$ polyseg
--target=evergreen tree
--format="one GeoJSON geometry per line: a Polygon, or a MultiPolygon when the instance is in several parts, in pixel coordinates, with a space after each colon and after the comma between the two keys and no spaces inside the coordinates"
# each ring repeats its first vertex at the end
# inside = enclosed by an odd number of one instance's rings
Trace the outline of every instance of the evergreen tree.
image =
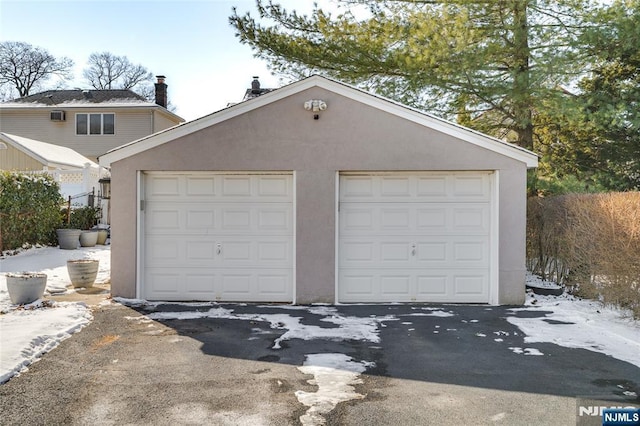
{"type": "Polygon", "coordinates": [[[535,149],[535,113],[547,105],[561,105],[567,95],[559,88],[575,79],[584,69],[585,57],[576,41],[585,23],[584,19],[591,7],[590,0],[382,0],[374,2],[359,0],[341,0],[344,12],[333,15],[317,7],[309,16],[287,11],[277,4],[257,0],[258,18],[235,11],[230,20],[241,42],[250,45],[258,57],[268,60],[277,72],[297,77],[318,73],[343,80],[415,107],[428,110],[499,137],[504,137],[525,148],[535,149]]]}

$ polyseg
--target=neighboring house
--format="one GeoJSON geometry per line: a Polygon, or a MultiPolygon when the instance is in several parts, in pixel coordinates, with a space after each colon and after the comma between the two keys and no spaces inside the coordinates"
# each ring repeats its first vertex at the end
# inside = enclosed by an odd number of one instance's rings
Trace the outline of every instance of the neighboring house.
{"type": "Polygon", "coordinates": [[[113,148],[184,122],[182,118],[167,110],[167,88],[163,76],[159,76],[156,86],[156,103],[150,102],[130,90],[51,90],[6,102],[0,104],[0,131],[70,148],[94,161],[102,154],[113,148]]]}
{"type": "MultiPolygon", "coordinates": [[[[82,193],[91,192],[99,187],[99,167],[96,163],[74,151],[72,149],[6,133],[0,133],[0,170],[27,172],[44,172],[52,175],[60,185],[61,195],[65,198],[82,193]]],[[[86,199],[77,201],[83,203],[86,199]]]]}
{"type": "Polygon", "coordinates": [[[197,300],[306,303],[323,302],[423,302],[521,304],[525,295],[526,169],[537,167],[538,157],[529,151],[327,78],[313,76],[250,100],[115,149],[100,157],[100,164],[111,169],[112,218],[112,295],[153,300],[197,300]]]}

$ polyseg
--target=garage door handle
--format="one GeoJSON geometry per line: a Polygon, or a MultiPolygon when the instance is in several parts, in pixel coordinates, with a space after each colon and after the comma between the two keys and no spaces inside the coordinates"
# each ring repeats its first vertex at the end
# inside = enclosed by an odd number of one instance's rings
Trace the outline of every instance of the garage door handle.
{"type": "Polygon", "coordinates": [[[217,249],[216,251],[218,255],[220,255],[222,251],[222,247],[221,244],[217,244],[217,249]]]}
{"type": "Polygon", "coordinates": [[[412,256],[415,256],[416,254],[416,246],[414,243],[412,246],[412,250],[411,252],[412,256]]]}

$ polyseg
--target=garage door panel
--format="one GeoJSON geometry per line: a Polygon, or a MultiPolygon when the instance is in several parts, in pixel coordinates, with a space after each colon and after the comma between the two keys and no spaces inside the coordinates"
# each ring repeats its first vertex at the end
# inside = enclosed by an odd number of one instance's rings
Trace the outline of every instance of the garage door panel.
{"type": "Polygon", "coordinates": [[[376,175],[352,175],[346,174],[341,176],[340,201],[348,201],[365,202],[370,199],[379,202],[449,202],[463,200],[467,202],[489,202],[491,192],[489,174],[482,172],[416,172],[412,174],[391,173],[376,175]]]}
{"type": "Polygon", "coordinates": [[[218,193],[216,186],[216,178],[213,176],[197,176],[191,177],[187,176],[185,179],[186,187],[186,191],[185,195],[189,198],[194,197],[209,197],[214,196],[218,193]]]}
{"type": "Polygon", "coordinates": [[[221,286],[220,299],[231,301],[244,301],[248,300],[257,301],[264,301],[281,300],[289,296],[292,283],[292,273],[288,270],[282,270],[274,269],[269,271],[248,271],[241,273],[229,270],[220,270],[221,286]]]}
{"type": "Polygon", "coordinates": [[[150,288],[154,293],[175,296],[181,292],[184,281],[180,273],[176,273],[169,269],[163,268],[159,268],[149,273],[149,280],[150,288]]]}
{"type": "Polygon", "coordinates": [[[410,197],[412,194],[412,186],[414,183],[411,177],[405,176],[384,176],[379,179],[380,189],[380,195],[387,197],[410,197]]]}
{"type": "Polygon", "coordinates": [[[491,192],[490,174],[485,172],[435,172],[403,173],[374,175],[355,175],[345,174],[340,176],[338,301],[351,302],[432,301],[437,302],[489,302],[488,282],[490,260],[491,192]]]}
{"type": "Polygon", "coordinates": [[[148,246],[145,252],[145,260],[146,264],[159,265],[166,264],[164,263],[178,262],[182,260],[181,253],[184,253],[184,247],[182,243],[175,238],[165,237],[153,237],[148,242],[148,246]]]}
{"type": "Polygon", "coordinates": [[[289,176],[260,176],[257,181],[258,185],[257,192],[260,197],[269,197],[269,200],[278,199],[285,201],[290,199],[291,195],[291,188],[289,176]]]}
{"type": "Polygon", "coordinates": [[[287,231],[291,229],[292,225],[292,213],[290,208],[286,207],[264,207],[257,209],[257,230],[262,231],[287,231]]]}
{"type": "Polygon", "coordinates": [[[475,264],[483,265],[487,265],[489,252],[489,248],[487,243],[485,240],[473,241],[465,241],[455,242],[452,244],[453,250],[453,260],[457,266],[467,266],[475,264]]]}
{"type": "Polygon", "coordinates": [[[211,263],[215,260],[216,252],[216,246],[214,242],[209,240],[205,241],[195,241],[191,240],[189,241],[185,241],[186,250],[185,253],[185,259],[192,259],[196,261],[207,261],[207,263],[211,263]]]}
{"type": "Polygon", "coordinates": [[[263,237],[258,240],[247,237],[228,238],[222,237],[217,240],[216,249],[220,252],[215,261],[221,265],[242,268],[271,268],[276,267],[281,268],[292,264],[292,245],[291,241],[283,237],[263,237]]]}
{"type": "Polygon", "coordinates": [[[408,263],[411,259],[412,253],[411,255],[412,249],[411,245],[404,242],[383,242],[379,244],[380,257],[380,261],[386,264],[393,263],[408,263]]]}
{"type": "Polygon", "coordinates": [[[454,289],[456,295],[463,296],[474,297],[472,296],[480,297],[484,295],[488,289],[488,281],[484,272],[485,271],[477,271],[474,273],[470,272],[463,274],[464,273],[455,274],[454,279],[454,289]]]}
{"type": "Polygon", "coordinates": [[[396,300],[410,298],[412,293],[412,276],[408,274],[400,275],[402,274],[394,274],[388,275],[383,273],[380,277],[380,292],[383,297],[389,297],[396,300]]]}
{"type": "Polygon", "coordinates": [[[152,172],[145,175],[144,246],[144,263],[143,296],[150,299],[291,302],[293,295],[293,177],[289,174],[227,174],[191,172],[152,172]]]}
{"type": "Polygon", "coordinates": [[[147,221],[149,230],[154,231],[160,231],[180,230],[182,221],[181,218],[181,211],[178,209],[161,209],[150,207],[147,221]]]}
{"type": "Polygon", "coordinates": [[[262,295],[286,295],[288,289],[291,285],[291,278],[290,274],[286,273],[277,274],[276,272],[271,274],[262,274],[257,277],[258,293],[262,295]]]}
{"type": "Polygon", "coordinates": [[[449,284],[450,280],[446,273],[440,273],[433,271],[428,275],[421,274],[417,276],[417,292],[418,298],[426,298],[435,301],[439,299],[443,300],[448,299],[452,296],[449,290],[450,286],[449,284]]]}
{"type": "Polygon", "coordinates": [[[417,176],[417,189],[416,194],[420,199],[443,200],[448,199],[447,184],[448,179],[446,175],[433,175],[429,176],[417,176]]]}
{"type": "Polygon", "coordinates": [[[469,175],[463,174],[461,175],[455,175],[451,177],[452,183],[452,190],[450,196],[458,200],[478,200],[489,201],[490,189],[490,183],[486,175],[469,175]]]}
{"type": "Polygon", "coordinates": [[[371,208],[361,207],[342,206],[342,219],[340,224],[342,233],[346,235],[352,231],[373,230],[375,229],[374,222],[374,213],[371,208]]]}
{"type": "Polygon", "coordinates": [[[450,213],[452,218],[452,231],[459,233],[467,233],[471,232],[488,234],[490,221],[488,205],[471,205],[467,206],[456,206],[450,209],[450,213]]]}
{"type": "Polygon", "coordinates": [[[391,231],[396,232],[400,231],[411,232],[414,227],[413,223],[414,216],[410,208],[383,208],[378,212],[380,219],[379,229],[382,231],[391,231]]]}
{"type": "Polygon", "coordinates": [[[490,224],[490,211],[488,203],[445,203],[441,204],[431,203],[404,203],[405,207],[400,208],[388,203],[374,203],[342,202],[340,208],[340,235],[347,237],[351,235],[359,236],[367,232],[378,235],[488,235],[490,224]]]}
{"type": "Polygon", "coordinates": [[[200,232],[216,228],[216,218],[219,213],[210,208],[210,209],[201,208],[197,209],[191,208],[186,209],[186,221],[185,228],[188,230],[200,231],[200,232]]]}
{"type": "Polygon", "coordinates": [[[371,272],[371,270],[364,270],[360,271],[356,270],[352,270],[348,271],[341,271],[339,278],[340,285],[339,288],[339,299],[345,302],[366,301],[370,301],[377,296],[379,292],[376,285],[376,278],[371,272]]]}
{"type": "Polygon", "coordinates": [[[154,197],[178,197],[181,192],[181,180],[179,176],[152,176],[147,179],[146,184],[147,194],[154,197]]]}
{"type": "Polygon", "coordinates": [[[212,273],[190,273],[184,275],[185,289],[185,294],[200,298],[201,297],[209,298],[211,297],[215,297],[215,290],[216,276],[212,273]]]}

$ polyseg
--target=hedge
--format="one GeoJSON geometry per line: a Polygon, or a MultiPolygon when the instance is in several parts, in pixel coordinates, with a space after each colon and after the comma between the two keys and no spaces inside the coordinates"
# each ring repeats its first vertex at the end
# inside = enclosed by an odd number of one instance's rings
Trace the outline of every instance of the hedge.
{"type": "Polygon", "coordinates": [[[56,242],[55,229],[59,227],[61,222],[60,207],[62,200],[59,186],[50,175],[42,173],[30,174],[0,171],[0,251],[14,249],[21,247],[25,244],[41,244],[50,245],[56,242]]]}
{"type": "Polygon", "coordinates": [[[579,295],[601,300],[605,303],[631,309],[636,317],[640,318],[640,193],[636,192],[598,194],[573,194],[547,198],[531,197],[528,202],[527,233],[527,267],[534,273],[568,286],[569,290],[579,295]]]}

